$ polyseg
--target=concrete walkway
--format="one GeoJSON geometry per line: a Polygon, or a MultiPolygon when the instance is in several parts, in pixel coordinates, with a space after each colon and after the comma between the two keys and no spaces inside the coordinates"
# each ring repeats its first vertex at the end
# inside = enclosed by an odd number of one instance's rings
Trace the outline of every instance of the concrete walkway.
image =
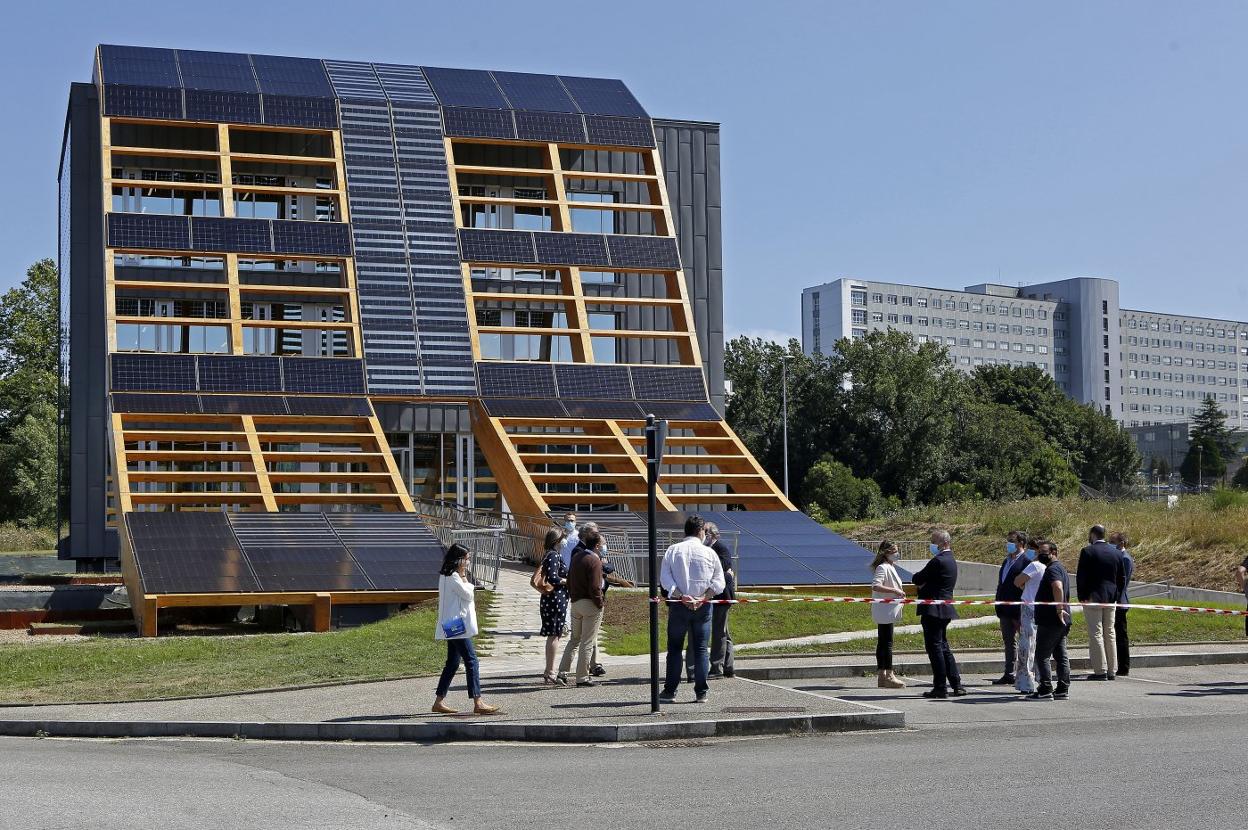
{"type": "Polygon", "coordinates": [[[532,573],[531,568],[505,564],[500,569],[490,614],[490,622],[485,631],[493,638],[488,650],[490,671],[522,671],[526,668],[540,673],[543,662],[545,638],[539,635],[541,622],[539,605],[540,595],[528,584],[532,573]]]}

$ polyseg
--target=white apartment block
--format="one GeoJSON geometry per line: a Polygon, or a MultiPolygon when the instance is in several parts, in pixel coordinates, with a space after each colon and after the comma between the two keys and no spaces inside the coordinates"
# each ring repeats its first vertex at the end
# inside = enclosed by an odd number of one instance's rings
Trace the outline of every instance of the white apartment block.
{"type": "Polygon", "coordinates": [[[1214,397],[1232,426],[1248,426],[1248,323],[1120,309],[1118,281],[1094,278],[1077,278],[1020,287],[980,283],[961,291],[844,278],[805,289],[802,294],[802,343],[806,353],[827,352],[840,338],[862,338],[871,330],[895,329],[913,334],[919,342],[936,342],[948,347],[953,364],[968,372],[981,365],[1034,366],[1051,375],[1068,396],[1098,406],[1129,427],[1188,421],[1207,397],[1214,397]]]}

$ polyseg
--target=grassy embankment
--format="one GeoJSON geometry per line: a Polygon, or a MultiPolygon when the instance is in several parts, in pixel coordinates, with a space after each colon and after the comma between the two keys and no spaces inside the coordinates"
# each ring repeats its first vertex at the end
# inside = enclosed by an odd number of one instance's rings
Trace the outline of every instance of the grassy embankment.
{"type": "MultiPolygon", "coordinates": [[[[80,642],[40,643],[36,637],[29,643],[0,645],[0,702],[63,702],[105,699],[122,700],[223,693],[296,685],[378,679],[437,673],[445,658],[445,646],[433,640],[437,603],[426,603],[382,622],[323,634],[252,634],[240,636],[171,636],[154,639],[96,637],[80,642]]],[[[478,612],[483,628],[491,595],[478,593],[478,612]]]]}
{"type": "Polygon", "coordinates": [[[1004,536],[1014,528],[1058,542],[1065,563],[1073,569],[1079,550],[1086,542],[1088,528],[1097,522],[1112,530],[1124,530],[1131,539],[1138,581],[1171,581],[1179,585],[1235,592],[1232,570],[1248,555],[1248,499],[1231,493],[1183,497],[1175,509],[1167,509],[1164,503],[1148,502],[1105,503],[1072,499],[1033,499],[1005,504],[969,503],[902,510],[882,520],[838,524],[834,529],[855,539],[926,540],[927,531],[934,526],[949,528],[953,535],[957,557],[973,561],[999,563],[1004,536]]]}
{"type": "Polygon", "coordinates": [[[0,554],[9,553],[54,553],[57,539],[55,531],[51,529],[22,527],[12,522],[0,523],[0,554]]]}

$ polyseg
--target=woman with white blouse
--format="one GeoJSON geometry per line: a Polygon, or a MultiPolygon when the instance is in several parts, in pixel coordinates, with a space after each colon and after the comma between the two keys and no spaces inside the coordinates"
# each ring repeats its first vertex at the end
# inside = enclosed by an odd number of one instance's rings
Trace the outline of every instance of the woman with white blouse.
{"type": "MultiPolygon", "coordinates": [[[[893,670],[893,634],[894,626],[901,615],[904,606],[896,603],[873,603],[872,616],[877,625],[877,640],[876,655],[878,687],[894,689],[905,688],[906,684],[896,676],[893,670]]],[[[874,571],[872,586],[872,599],[890,599],[905,598],[906,594],[901,578],[895,566],[899,548],[893,541],[885,540],[881,544],[871,566],[874,571]]]]}
{"type": "Polygon", "coordinates": [[[438,612],[434,640],[444,640],[447,645],[447,659],[439,680],[432,712],[438,714],[455,714],[456,710],[444,702],[451,683],[461,663],[464,665],[469,696],[474,701],[474,713],[480,715],[497,714],[498,708],[482,701],[479,672],[479,663],[472,641],[479,631],[475,611],[475,587],[468,575],[469,550],[461,544],[454,544],[447,550],[440,570],[438,612]]]}

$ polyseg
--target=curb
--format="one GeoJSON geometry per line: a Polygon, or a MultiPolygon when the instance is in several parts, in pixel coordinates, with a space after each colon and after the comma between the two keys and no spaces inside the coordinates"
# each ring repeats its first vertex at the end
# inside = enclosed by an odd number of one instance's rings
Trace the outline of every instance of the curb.
{"type": "MultiPolygon", "coordinates": [[[[762,668],[737,667],[736,673],[739,677],[762,681],[821,678],[849,678],[875,672],[875,663],[782,666],[762,668]]],[[[1132,668],[1166,668],[1190,666],[1241,664],[1248,664],[1248,651],[1229,652],[1185,652],[1133,655],[1131,661],[1132,668]]],[[[998,657],[990,660],[959,660],[959,670],[965,674],[991,674],[1001,670],[1002,660],[998,657]]],[[[907,676],[927,676],[931,674],[930,664],[926,661],[897,662],[893,668],[897,673],[907,676]]],[[[1071,671],[1090,669],[1090,659],[1086,657],[1071,657],[1071,671]]]]}
{"type": "Polygon", "coordinates": [[[63,720],[0,721],[0,735],[8,737],[174,738],[184,737],[298,741],[361,741],[435,743],[462,741],[494,741],[564,743],[617,743],[771,735],[829,733],[902,728],[906,723],[902,711],[881,710],[859,713],[769,717],[744,720],[710,720],[590,725],[527,723],[453,722],[402,724],[384,723],[270,722],[67,721],[63,720]]]}

